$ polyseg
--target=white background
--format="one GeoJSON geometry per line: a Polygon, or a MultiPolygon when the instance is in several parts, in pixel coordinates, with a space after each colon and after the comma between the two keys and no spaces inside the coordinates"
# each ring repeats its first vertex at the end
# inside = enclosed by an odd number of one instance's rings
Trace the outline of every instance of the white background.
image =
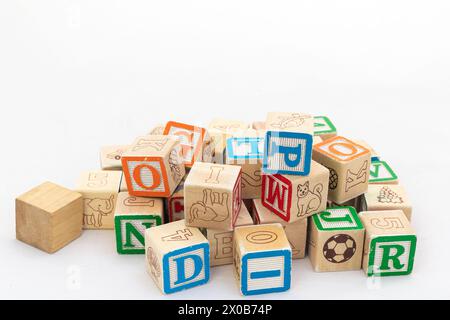
{"type": "MultiPolygon", "coordinates": [[[[2,181],[0,185],[0,298],[119,299],[159,299],[163,297],[145,272],[143,257],[116,255],[112,231],[91,231],[56,254],[48,255],[15,240],[13,198],[48,179],[72,188],[80,171],[99,168],[98,150],[101,145],[130,143],[136,136],[147,132],[153,125],[171,119],[206,125],[214,116],[250,121],[264,119],[267,111],[284,110],[329,115],[342,135],[366,140],[396,169],[414,204],[413,223],[419,238],[415,269],[412,276],[385,279],[373,285],[361,272],[315,274],[308,259],[294,262],[292,289],[287,293],[260,297],[267,299],[335,299],[450,298],[449,282],[450,215],[448,211],[450,71],[450,1],[383,0],[327,1],[210,1],[121,1],[18,0],[0,2],[0,125],[2,181]]],[[[165,299],[241,299],[230,266],[212,270],[212,279],[208,285],[170,296],[165,299]]]]}

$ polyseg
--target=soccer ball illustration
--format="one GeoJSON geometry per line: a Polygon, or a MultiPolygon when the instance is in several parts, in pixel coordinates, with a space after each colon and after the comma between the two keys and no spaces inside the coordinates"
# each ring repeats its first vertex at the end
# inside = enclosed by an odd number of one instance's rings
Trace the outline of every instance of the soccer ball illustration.
{"type": "Polygon", "coordinates": [[[331,190],[335,190],[337,188],[338,184],[338,176],[337,172],[333,169],[332,168],[328,168],[330,171],[329,183],[329,187],[331,190]]]}
{"type": "Polygon", "coordinates": [[[351,237],[345,234],[340,234],[334,236],[327,240],[323,248],[323,252],[324,256],[329,262],[338,264],[348,261],[352,258],[356,251],[356,244],[355,240],[351,237]]]}

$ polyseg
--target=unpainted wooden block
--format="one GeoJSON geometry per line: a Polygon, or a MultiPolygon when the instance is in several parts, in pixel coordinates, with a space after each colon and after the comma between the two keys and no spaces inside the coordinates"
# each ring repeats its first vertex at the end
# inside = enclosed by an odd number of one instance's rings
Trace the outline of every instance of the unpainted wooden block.
{"type": "Polygon", "coordinates": [[[336,136],[337,134],[337,130],[335,126],[329,118],[325,116],[315,116],[314,119],[314,135],[321,138],[321,139],[326,140],[330,139],[336,136]]]}
{"type": "Polygon", "coordinates": [[[162,197],[167,198],[173,193],[185,175],[185,169],[181,155],[181,146],[178,137],[172,136],[166,136],[154,135],[152,136],[145,136],[137,138],[127,151],[122,157],[123,171],[129,193],[134,196],[153,197],[162,197]]]}
{"type": "Polygon", "coordinates": [[[196,161],[208,162],[212,162],[214,146],[212,143],[211,138],[206,129],[192,125],[171,121],[166,124],[164,131],[164,135],[177,136],[180,138],[181,152],[182,158],[186,167],[192,167],[196,161]]]}
{"type": "Polygon", "coordinates": [[[198,228],[190,227],[186,226],[184,220],[179,221],[147,229],[145,234],[146,254],[146,261],[147,271],[154,281],[164,294],[170,294],[205,284],[209,281],[210,269],[210,251],[208,241],[198,228]]]}
{"type": "Polygon", "coordinates": [[[270,174],[299,175],[306,176],[310,173],[312,153],[314,125],[314,118],[310,115],[298,113],[273,112],[268,114],[266,122],[266,126],[267,130],[265,138],[265,148],[263,166],[263,172],[270,174]]]}
{"type": "Polygon", "coordinates": [[[149,228],[164,224],[163,213],[163,201],[159,198],[148,198],[131,196],[126,192],[121,192],[118,195],[115,211],[115,227],[117,252],[120,254],[145,254],[145,230],[149,228]]]}
{"type": "MultiPolygon", "coordinates": [[[[210,244],[210,264],[212,267],[217,266],[233,264],[233,239],[234,231],[228,231],[209,229],[205,229],[206,236],[210,244]]],[[[242,204],[241,209],[238,216],[235,227],[254,225],[253,220],[249,212],[244,204],[242,204]]]]}
{"type": "Polygon", "coordinates": [[[309,231],[308,250],[311,263],[316,272],[332,272],[357,270],[361,269],[364,241],[365,230],[354,208],[352,207],[342,207],[338,208],[330,208],[323,212],[312,217],[309,226],[309,231]]]}
{"type": "Polygon", "coordinates": [[[253,209],[253,216],[256,224],[269,224],[278,223],[283,226],[288,240],[292,250],[292,259],[301,259],[305,258],[306,254],[307,233],[308,229],[308,219],[304,219],[291,223],[286,222],[278,216],[274,214],[269,210],[263,206],[260,199],[252,199],[253,209]]]}
{"type": "Polygon", "coordinates": [[[277,215],[285,221],[290,223],[307,218],[326,209],[328,193],[329,170],[315,161],[312,161],[310,176],[276,175],[271,175],[263,174],[262,191],[262,202],[264,206],[277,215]]]}
{"type": "Polygon", "coordinates": [[[370,167],[370,173],[369,184],[397,184],[399,183],[397,175],[391,167],[386,161],[372,160],[370,167]]]}
{"type": "Polygon", "coordinates": [[[89,171],[81,174],[76,186],[75,190],[83,195],[84,206],[83,229],[114,229],[114,211],[122,177],[122,172],[118,171],[89,171]]]}
{"type": "Polygon", "coordinates": [[[101,169],[104,170],[117,170],[122,171],[122,164],[121,160],[122,156],[125,152],[129,146],[123,145],[116,145],[114,146],[108,146],[102,147],[100,151],[101,169]]]}
{"type": "Polygon", "coordinates": [[[250,226],[239,227],[235,229],[234,238],[234,260],[235,274],[241,293],[245,296],[255,295],[278,292],[284,292],[290,289],[291,283],[291,275],[292,251],[283,228],[281,224],[268,224],[264,225],[250,226]]]}
{"type": "Polygon", "coordinates": [[[369,185],[368,191],[364,195],[362,206],[362,211],[374,211],[397,210],[402,210],[409,221],[411,221],[412,215],[412,206],[410,201],[405,190],[402,186],[398,185],[369,185]]]}
{"type": "Polygon", "coordinates": [[[185,180],[187,176],[185,176],[175,191],[170,197],[166,199],[166,205],[168,222],[174,222],[185,219],[184,206],[184,186],[185,180]]]}
{"type": "Polygon", "coordinates": [[[16,238],[21,241],[48,253],[53,253],[59,250],[80,236],[82,231],[83,211],[83,200],[82,195],[78,193],[49,182],[45,182],[20,196],[16,199],[16,238]]]}
{"type": "Polygon", "coordinates": [[[226,151],[226,164],[240,166],[242,169],[242,199],[254,199],[261,198],[262,180],[261,172],[264,153],[264,138],[260,137],[233,137],[228,139],[226,151]]]}
{"type": "Polygon", "coordinates": [[[186,223],[189,226],[203,228],[208,228],[227,231],[232,231],[239,213],[242,202],[241,171],[241,167],[237,166],[196,162],[190,172],[186,179],[184,187],[184,199],[186,223]]]}
{"type": "Polygon", "coordinates": [[[314,146],[313,159],[330,170],[329,192],[328,196],[331,201],[340,204],[355,198],[367,191],[369,182],[369,174],[371,159],[369,150],[362,146],[350,140],[343,137],[337,136],[314,146]]]}
{"type": "Polygon", "coordinates": [[[225,164],[226,143],[228,138],[232,137],[235,133],[247,130],[250,126],[246,123],[241,121],[235,120],[219,119],[215,119],[208,125],[208,131],[210,135],[213,142],[214,147],[213,156],[213,163],[221,164],[225,164]]]}
{"type": "Polygon", "coordinates": [[[398,276],[411,274],[413,270],[417,239],[415,232],[412,228],[407,218],[401,210],[364,212],[359,215],[366,230],[366,235],[363,262],[363,268],[368,276],[398,276]]]}

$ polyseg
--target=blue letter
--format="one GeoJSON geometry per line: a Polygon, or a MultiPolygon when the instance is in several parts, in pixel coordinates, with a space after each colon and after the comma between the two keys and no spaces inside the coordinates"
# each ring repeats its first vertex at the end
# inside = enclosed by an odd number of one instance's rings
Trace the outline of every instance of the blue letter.
{"type": "Polygon", "coordinates": [[[201,258],[197,255],[187,255],[189,256],[184,256],[177,258],[174,259],[175,262],[177,266],[177,281],[173,284],[178,285],[187,282],[188,282],[196,278],[201,272],[203,268],[203,262],[201,258]],[[192,275],[188,278],[186,278],[185,266],[188,259],[191,259],[194,263],[194,271],[192,275]]]}

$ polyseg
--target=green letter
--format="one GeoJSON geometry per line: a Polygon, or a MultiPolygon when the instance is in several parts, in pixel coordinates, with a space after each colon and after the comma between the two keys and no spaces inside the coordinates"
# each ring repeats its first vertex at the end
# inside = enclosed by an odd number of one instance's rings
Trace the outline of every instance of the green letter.
{"type": "Polygon", "coordinates": [[[389,263],[391,259],[393,263],[393,267],[398,270],[403,268],[405,264],[401,264],[399,257],[405,253],[405,249],[403,246],[394,244],[392,245],[380,245],[379,247],[383,250],[383,254],[381,263],[380,270],[386,271],[390,270],[389,263]],[[391,253],[391,249],[395,249],[396,253],[392,255],[389,253],[391,253]]]}

